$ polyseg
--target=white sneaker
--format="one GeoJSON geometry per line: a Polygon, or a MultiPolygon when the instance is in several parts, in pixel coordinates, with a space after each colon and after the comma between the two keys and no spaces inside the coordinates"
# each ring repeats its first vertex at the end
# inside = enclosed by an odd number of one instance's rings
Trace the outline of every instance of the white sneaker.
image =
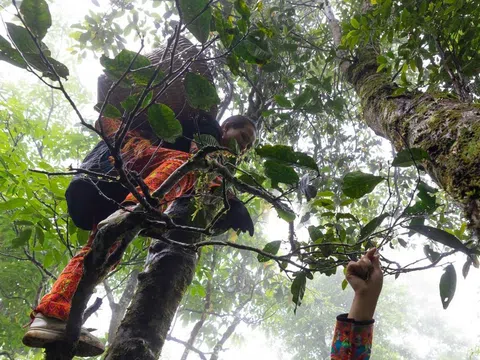
{"type": "MultiPolygon", "coordinates": [[[[23,344],[30,347],[40,348],[44,348],[49,344],[55,342],[65,340],[66,322],[55,318],[47,317],[40,313],[37,313],[27,332],[23,338],[23,344]]],[[[78,344],[75,355],[81,357],[97,356],[103,353],[105,350],[104,344],[97,338],[84,328],[82,328],[78,344]]]]}

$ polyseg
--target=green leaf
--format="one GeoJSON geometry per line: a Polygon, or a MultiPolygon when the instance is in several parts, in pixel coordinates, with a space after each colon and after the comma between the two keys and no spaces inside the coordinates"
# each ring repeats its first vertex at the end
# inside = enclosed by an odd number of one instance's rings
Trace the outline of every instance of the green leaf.
{"type": "Polygon", "coordinates": [[[322,198],[315,200],[312,204],[313,206],[324,207],[327,209],[332,210],[335,208],[333,200],[329,199],[322,198]]]}
{"type": "Polygon", "coordinates": [[[405,149],[399,152],[396,156],[392,162],[392,166],[397,167],[408,167],[414,165],[414,161],[418,164],[424,160],[430,160],[430,156],[425,150],[418,148],[412,148],[408,149],[405,149]]]}
{"type": "Polygon", "coordinates": [[[384,178],[380,176],[375,176],[371,174],[364,173],[360,171],[357,171],[346,174],[343,180],[342,190],[345,195],[351,198],[357,199],[373,191],[378,184],[384,180],[384,178]]]}
{"type": "Polygon", "coordinates": [[[0,203],[0,211],[9,210],[24,206],[26,204],[26,200],[22,198],[14,198],[16,199],[11,199],[4,202],[0,203]]]}
{"type": "Polygon", "coordinates": [[[348,282],[345,278],[342,282],[341,286],[342,288],[342,290],[345,290],[346,289],[348,285],[348,282]]]}
{"type": "MultiPolygon", "coordinates": [[[[115,119],[120,118],[122,117],[122,113],[114,106],[110,104],[107,104],[105,107],[102,115],[106,117],[115,119]]],[[[99,111],[100,109],[102,104],[100,103],[101,104],[97,104],[97,106],[100,105],[99,107],[99,111]]]]}
{"type": "Polygon", "coordinates": [[[77,235],[77,241],[79,245],[85,245],[87,242],[90,235],[89,231],[78,229],[76,233],[77,235]]]}
{"type": "Polygon", "coordinates": [[[463,266],[462,269],[462,274],[465,280],[469,272],[470,268],[472,264],[472,260],[471,258],[467,258],[467,260],[463,266]]]}
{"type": "Polygon", "coordinates": [[[400,238],[397,239],[397,240],[400,245],[405,248],[407,247],[407,243],[404,239],[400,238]]]}
{"type": "Polygon", "coordinates": [[[319,226],[310,225],[308,228],[309,235],[311,240],[314,242],[316,242],[324,238],[324,235],[321,230],[319,226]]]}
{"type": "Polygon", "coordinates": [[[457,237],[443,230],[429,226],[425,225],[414,225],[410,224],[407,228],[427,237],[432,240],[438,242],[442,244],[463,252],[469,255],[471,252],[457,237]]]}
{"type": "MultiPolygon", "coordinates": [[[[41,54],[37,46],[28,31],[28,30],[21,26],[11,23],[6,22],[8,32],[13,42],[21,53],[41,54]]],[[[51,54],[47,47],[44,43],[40,41],[40,46],[45,56],[50,56],[51,54]]]]}
{"type": "Polygon", "coordinates": [[[376,217],[369,222],[361,229],[360,234],[360,240],[364,239],[373,233],[381,224],[385,218],[390,216],[390,214],[389,213],[385,213],[376,217]]]}
{"type": "Polygon", "coordinates": [[[239,69],[240,63],[237,56],[235,54],[231,54],[227,57],[226,61],[227,65],[232,73],[232,74],[236,75],[239,75],[239,69]]]}
{"type": "Polygon", "coordinates": [[[148,120],[153,129],[155,133],[159,138],[168,142],[173,143],[178,137],[182,135],[182,127],[179,121],[176,119],[174,111],[166,105],[162,104],[153,104],[148,110],[148,120]]]}
{"type": "Polygon", "coordinates": [[[135,59],[130,69],[132,70],[136,70],[140,68],[146,67],[150,65],[150,60],[146,57],[133,51],[123,49],[114,59],[110,59],[104,55],[101,56],[100,62],[103,67],[105,72],[115,79],[120,78],[126,71],[129,67],[133,60],[135,59]]]}
{"type": "Polygon", "coordinates": [[[276,208],[277,214],[279,217],[287,222],[291,222],[295,220],[296,216],[293,212],[285,210],[278,208],[276,208]]]}
{"type": "Polygon", "coordinates": [[[298,183],[299,179],[298,175],[293,168],[284,164],[278,162],[274,160],[267,160],[264,162],[265,172],[266,176],[270,178],[272,182],[272,187],[277,187],[279,183],[290,184],[294,184],[298,183]]]}
{"type": "Polygon", "coordinates": [[[138,102],[139,98],[138,96],[134,95],[130,95],[122,102],[121,103],[122,108],[128,112],[129,112],[133,111],[138,102]]]}
{"type": "Polygon", "coordinates": [[[45,238],[44,234],[43,229],[38,226],[36,226],[35,229],[35,234],[36,238],[42,246],[44,243],[45,238]]]}
{"type": "Polygon", "coordinates": [[[274,98],[275,102],[281,107],[287,108],[291,108],[292,106],[291,102],[283,95],[275,95],[274,98]]]}
{"type": "Polygon", "coordinates": [[[25,22],[27,26],[30,30],[39,40],[43,39],[51,25],[52,25],[52,21],[48,5],[45,0],[23,0],[20,7],[20,11],[22,14],[25,22]]]}
{"type": "Polygon", "coordinates": [[[378,73],[382,71],[387,65],[386,63],[382,63],[384,64],[380,64],[377,68],[376,72],[378,73]]]}
{"type": "MultiPolygon", "coordinates": [[[[278,240],[267,243],[263,249],[264,252],[269,254],[276,255],[278,252],[280,248],[282,241],[278,240]]],[[[270,260],[270,258],[264,255],[260,254],[258,254],[257,258],[259,262],[266,262],[270,260]]]]}
{"type": "Polygon", "coordinates": [[[305,293],[306,287],[306,280],[307,278],[305,273],[303,272],[297,272],[295,278],[292,283],[291,288],[291,292],[293,296],[292,299],[293,303],[294,301],[295,307],[294,311],[296,314],[297,307],[300,306],[305,293]]]}
{"type": "Polygon", "coordinates": [[[457,277],[455,269],[453,265],[449,264],[444,270],[445,271],[442,275],[440,281],[439,286],[441,301],[444,309],[447,309],[454,296],[456,289],[457,277]]]}
{"type": "Polygon", "coordinates": [[[337,213],[335,216],[338,222],[341,219],[348,219],[352,220],[357,223],[359,223],[359,220],[353,214],[347,213],[337,213]]]}
{"type": "Polygon", "coordinates": [[[262,71],[269,72],[271,72],[272,73],[280,70],[282,66],[280,63],[271,61],[261,67],[262,71]]]}
{"type": "Polygon", "coordinates": [[[218,141],[214,136],[207,134],[194,134],[194,139],[195,143],[201,147],[210,146],[219,146],[219,142],[218,141]]]}
{"type": "Polygon", "coordinates": [[[298,109],[306,105],[312,98],[312,92],[308,88],[299,95],[293,99],[295,109],[298,109]]]}
{"type": "Polygon", "coordinates": [[[244,173],[241,173],[238,177],[238,179],[247,184],[253,186],[258,186],[259,183],[261,186],[266,179],[266,177],[250,170],[249,169],[248,174],[244,173]]]}
{"type": "Polygon", "coordinates": [[[26,64],[21,55],[18,51],[11,46],[10,42],[0,35],[0,59],[20,68],[26,68],[26,64]]]}
{"type": "MultiPolygon", "coordinates": [[[[29,65],[43,73],[43,75],[53,80],[58,80],[54,74],[50,69],[45,63],[40,54],[24,53],[23,55],[27,61],[29,65]]],[[[69,75],[69,69],[65,65],[54,59],[50,57],[46,57],[47,60],[54,69],[59,76],[66,79],[69,75]]]]}
{"type": "Polygon", "coordinates": [[[23,246],[27,243],[30,238],[32,234],[32,228],[30,227],[25,229],[20,232],[18,237],[12,240],[12,246],[15,248],[23,246]]]}
{"type": "Polygon", "coordinates": [[[385,56],[381,55],[380,55],[378,56],[377,57],[377,63],[380,64],[386,64],[387,62],[387,58],[385,56]]]}
{"type": "Polygon", "coordinates": [[[177,2],[178,9],[180,16],[187,28],[195,37],[199,42],[204,43],[208,40],[212,15],[210,4],[210,0],[178,0],[177,2]]]}
{"type": "Polygon", "coordinates": [[[153,96],[153,91],[150,91],[145,97],[142,103],[141,107],[144,108],[148,106],[152,100],[153,96]]]}
{"type": "Polygon", "coordinates": [[[360,28],[360,23],[355,18],[351,18],[350,22],[353,28],[358,29],[360,28]]]}
{"type": "Polygon", "coordinates": [[[52,251],[49,251],[45,256],[43,262],[43,264],[45,268],[49,268],[53,264],[55,260],[54,255],[52,251]]]}
{"type": "Polygon", "coordinates": [[[254,62],[258,64],[263,64],[267,62],[272,56],[272,54],[269,43],[266,39],[265,41],[263,34],[257,32],[253,33],[246,38],[242,45],[246,48],[247,52],[254,58],[254,62]]]}
{"type": "Polygon", "coordinates": [[[291,165],[299,166],[308,168],[314,170],[318,171],[317,165],[315,161],[312,157],[307,154],[300,152],[296,152],[291,146],[281,145],[265,145],[256,149],[256,153],[260,156],[264,158],[275,160],[275,161],[291,165]]]}
{"type": "Polygon", "coordinates": [[[249,18],[251,14],[250,10],[248,6],[244,0],[236,0],[235,3],[235,8],[240,15],[245,19],[249,19],[249,18]]]}
{"type": "Polygon", "coordinates": [[[185,83],[186,97],[188,102],[193,108],[200,109],[207,111],[211,109],[212,106],[217,105],[220,101],[214,85],[206,78],[196,73],[188,72],[185,78],[185,83]]]}
{"type": "Polygon", "coordinates": [[[403,95],[406,91],[407,89],[404,87],[400,87],[396,89],[392,94],[393,97],[399,96],[403,95]]]}

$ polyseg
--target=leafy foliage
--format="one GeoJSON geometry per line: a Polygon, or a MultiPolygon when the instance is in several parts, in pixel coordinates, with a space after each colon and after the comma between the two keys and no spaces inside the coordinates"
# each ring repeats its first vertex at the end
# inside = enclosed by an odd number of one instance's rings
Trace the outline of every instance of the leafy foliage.
{"type": "Polygon", "coordinates": [[[207,111],[213,106],[219,103],[219,99],[216,91],[214,86],[204,77],[198,74],[188,72],[185,78],[185,82],[186,98],[189,104],[194,108],[202,109],[207,111]]]}
{"type": "Polygon", "coordinates": [[[430,157],[426,151],[422,149],[416,148],[412,148],[410,149],[405,149],[398,153],[392,162],[392,166],[401,167],[407,167],[416,164],[420,163],[421,161],[430,159],[430,157]]]}
{"type": "Polygon", "coordinates": [[[167,105],[161,104],[152,104],[148,110],[148,120],[153,129],[155,133],[159,138],[168,142],[174,142],[182,133],[182,127],[179,121],[175,117],[175,113],[167,105]]]}
{"type": "Polygon", "coordinates": [[[444,309],[447,309],[449,305],[452,300],[455,293],[456,287],[457,278],[456,273],[454,266],[450,264],[445,268],[444,273],[441,277],[439,286],[440,290],[440,295],[442,303],[444,309]]]}
{"type": "Polygon", "coordinates": [[[51,17],[47,2],[44,0],[25,0],[21,2],[20,11],[24,18],[25,24],[38,39],[42,40],[45,36],[52,23],[51,17]]]}
{"type": "Polygon", "coordinates": [[[212,17],[211,10],[208,0],[179,0],[178,2],[179,12],[181,15],[183,21],[186,25],[188,29],[201,43],[205,43],[208,39],[210,31],[210,25],[212,17]]]}
{"type": "Polygon", "coordinates": [[[342,189],[343,193],[351,198],[357,199],[373,191],[378,184],[384,180],[384,178],[379,176],[375,176],[371,174],[368,174],[358,171],[346,174],[343,180],[343,187],[342,189]]]}

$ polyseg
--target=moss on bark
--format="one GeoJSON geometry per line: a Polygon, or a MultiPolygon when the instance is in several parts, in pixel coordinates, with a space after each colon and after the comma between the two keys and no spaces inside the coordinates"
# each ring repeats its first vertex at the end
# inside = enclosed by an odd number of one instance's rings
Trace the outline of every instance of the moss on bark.
{"type": "Polygon", "coordinates": [[[375,133],[391,141],[398,152],[407,147],[416,147],[424,149],[429,153],[431,160],[422,164],[432,178],[456,200],[464,206],[472,228],[479,234],[480,230],[480,146],[480,109],[478,104],[465,103],[447,93],[428,93],[412,92],[393,97],[396,86],[384,72],[377,73],[377,64],[373,52],[368,49],[359,54],[359,59],[348,68],[347,78],[353,85],[361,101],[365,121],[375,133]]]}

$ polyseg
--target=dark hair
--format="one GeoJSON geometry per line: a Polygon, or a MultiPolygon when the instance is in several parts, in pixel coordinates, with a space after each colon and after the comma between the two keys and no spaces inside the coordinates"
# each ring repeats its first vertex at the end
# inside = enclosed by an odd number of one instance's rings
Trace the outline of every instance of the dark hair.
{"type": "Polygon", "coordinates": [[[236,129],[241,128],[248,124],[254,128],[255,132],[257,131],[257,127],[255,122],[251,119],[243,115],[235,115],[226,119],[221,125],[223,127],[227,126],[231,126],[236,129]]]}

